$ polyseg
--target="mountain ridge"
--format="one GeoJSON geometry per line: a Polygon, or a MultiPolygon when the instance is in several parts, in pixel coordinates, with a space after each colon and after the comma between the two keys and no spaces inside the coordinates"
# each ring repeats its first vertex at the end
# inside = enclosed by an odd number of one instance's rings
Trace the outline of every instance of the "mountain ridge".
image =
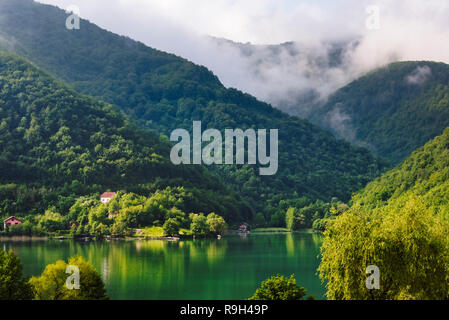
{"type": "Polygon", "coordinates": [[[366,150],[338,140],[331,134],[305,120],[288,116],[275,108],[235,89],[226,89],[213,74],[203,67],[192,64],[181,58],[166,54],[124,37],[120,37],[82,20],[80,30],[65,30],[66,13],[59,9],[24,0],[0,0],[0,29],[3,37],[18,44],[14,51],[64,81],[79,91],[117,106],[145,127],[169,136],[172,131],[179,128],[191,130],[193,121],[202,121],[205,128],[226,129],[279,129],[279,170],[277,175],[272,177],[260,177],[255,166],[223,166],[211,167],[229,187],[239,192],[256,212],[264,212],[268,218],[276,212],[279,201],[306,196],[312,200],[320,199],[327,200],[336,197],[344,201],[349,199],[352,193],[360,189],[388,166],[385,162],[374,157],[366,150]],[[23,20],[30,22],[26,25],[20,24],[23,20]]]}
{"type": "Polygon", "coordinates": [[[393,63],[381,68],[372,71],[352,82],[332,95],[324,106],[316,109],[311,117],[311,121],[330,130],[339,137],[367,148],[397,165],[415,150],[442,133],[445,128],[449,126],[449,65],[442,63],[427,61],[408,61],[393,63]]]}

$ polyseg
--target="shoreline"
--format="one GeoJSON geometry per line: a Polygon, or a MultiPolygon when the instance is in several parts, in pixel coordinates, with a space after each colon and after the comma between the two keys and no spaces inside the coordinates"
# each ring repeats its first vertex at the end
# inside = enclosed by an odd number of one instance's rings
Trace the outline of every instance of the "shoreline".
{"type": "MultiPolygon", "coordinates": [[[[9,237],[5,236],[0,236],[0,242],[14,242],[37,241],[44,241],[55,240],[64,241],[69,240],[85,242],[100,241],[122,241],[145,240],[156,240],[173,242],[185,240],[194,240],[195,238],[190,236],[185,237],[181,236],[175,237],[147,237],[143,236],[131,237],[127,236],[123,237],[114,237],[108,236],[100,238],[90,237],[70,237],[32,236],[13,236],[9,237]]],[[[278,234],[297,233],[321,233],[320,231],[312,229],[306,229],[294,231],[288,231],[287,229],[281,230],[270,230],[270,227],[265,230],[255,230],[251,232],[247,233],[242,233],[237,231],[233,231],[229,232],[222,236],[223,237],[231,236],[248,235],[269,235],[270,233],[274,235],[278,234]]],[[[205,238],[196,238],[198,239],[218,239],[215,237],[207,237],[205,238]]]]}
{"type": "Polygon", "coordinates": [[[53,239],[47,236],[14,236],[8,237],[4,236],[0,236],[0,242],[4,242],[8,241],[12,242],[31,241],[45,241],[53,239]]]}

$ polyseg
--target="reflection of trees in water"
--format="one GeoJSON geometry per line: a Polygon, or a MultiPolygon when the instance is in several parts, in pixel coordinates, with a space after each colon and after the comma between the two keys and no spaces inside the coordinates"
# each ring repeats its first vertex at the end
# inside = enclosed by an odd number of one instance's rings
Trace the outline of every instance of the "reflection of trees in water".
{"type": "MultiPolygon", "coordinates": [[[[226,241],[212,240],[201,240],[170,242],[160,240],[139,240],[141,241],[106,243],[102,246],[91,244],[89,250],[97,256],[92,260],[96,266],[108,266],[103,269],[108,273],[103,276],[109,284],[108,279],[118,276],[120,280],[114,278],[114,283],[118,290],[127,288],[127,282],[138,283],[140,291],[160,293],[166,290],[167,283],[174,284],[181,289],[193,278],[206,277],[205,272],[210,272],[210,268],[204,268],[205,264],[211,267],[219,265],[226,256],[227,245],[226,241]]],[[[89,251],[83,254],[90,256],[89,251]]]]}
{"type": "Polygon", "coordinates": [[[55,241],[14,244],[6,244],[6,249],[13,248],[18,250],[27,273],[31,275],[39,275],[48,264],[78,254],[94,264],[97,270],[101,272],[109,294],[114,298],[137,299],[183,299],[224,298],[245,299],[252,295],[262,280],[277,273],[288,275],[295,272],[299,283],[309,289],[315,288],[318,293],[320,282],[315,276],[318,251],[321,244],[322,234],[292,233],[293,234],[250,235],[244,240],[237,236],[219,239],[203,239],[172,242],[160,240],[75,242],[77,241],[55,241]]]}
{"type": "Polygon", "coordinates": [[[320,248],[322,244],[323,240],[324,237],[322,233],[314,233],[312,234],[312,238],[314,245],[318,248],[320,248]]]}

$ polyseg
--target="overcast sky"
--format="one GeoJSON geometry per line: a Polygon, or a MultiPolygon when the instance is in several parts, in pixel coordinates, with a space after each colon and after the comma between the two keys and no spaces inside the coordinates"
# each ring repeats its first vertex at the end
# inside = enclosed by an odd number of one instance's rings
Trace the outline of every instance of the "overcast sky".
{"type": "MultiPolygon", "coordinates": [[[[144,26],[145,32],[156,32],[179,31],[216,36],[243,42],[264,43],[276,43],[304,38],[314,38],[324,36],[329,32],[334,33],[339,36],[343,33],[353,33],[364,27],[365,7],[363,0],[341,1],[317,0],[170,0],[39,0],[39,2],[56,5],[62,8],[66,8],[71,5],[77,5],[80,9],[81,16],[109,29],[117,32],[121,31],[140,35],[142,31],[138,29],[144,26]],[[162,26],[167,30],[154,30],[153,28],[162,26]]],[[[155,33],[145,38],[157,37],[155,33]]]]}
{"type": "MultiPolygon", "coordinates": [[[[247,0],[39,0],[39,2],[56,5],[64,9],[74,4],[79,7],[81,16],[102,27],[119,34],[129,36],[150,46],[182,56],[194,62],[208,67],[217,74],[225,85],[236,87],[267,101],[283,95],[295,88],[318,86],[323,97],[363,73],[392,61],[403,60],[434,60],[449,63],[449,1],[445,0],[247,0]],[[345,69],[331,70],[329,74],[316,76],[315,82],[310,80],[310,71],[301,58],[285,56],[277,67],[272,63],[257,65],[261,70],[254,70],[254,61],[242,56],[232,48],[219,48],[204,39],[205,34],[237,41],[261,44],[274,44],[294,40],[319,55],[322,41],[336,41],[359,38],[361,44],[347,56],[345,69]],[[380,12],[377,18],[374,7],[380,12]]],[[[262,55],[254,57],[260,60],[262,55]]]]}

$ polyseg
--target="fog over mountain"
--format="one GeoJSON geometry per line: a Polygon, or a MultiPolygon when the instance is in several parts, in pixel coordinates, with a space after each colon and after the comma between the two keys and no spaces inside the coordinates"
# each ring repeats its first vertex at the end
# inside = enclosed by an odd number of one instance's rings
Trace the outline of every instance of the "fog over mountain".
{"type": "Polygon", "coordinates": [[[149,46],[179,55],[211,69],[226,86],[238,88],[293,114],[308,116],[309,109],[326,100],[331,93],[368,71],[394,61],[417,60],[431,60],[449,63],[448,25],[449,21],[449,2],[440,0],[423,1],[419,0],[400,1],[390,0],[373,1],[359,0],[328,1],[256,0],[243,1],[217,0],[211,1],[155,0],[39,0],[41,2],[67,8],[73,4],[80,9],[80,15],[107,29],[143,42],[149,46]]]}
{"type": "Polygon", "coordinates": [[[226,64],[217,64],[212,70],[224,69],[221,73],[223,81],[251,93],[260,99],[271,103],[275,106],[291,114],[308,117],[312,109],[320,106],[328,96],[357,76],[352,69],[347,55],[354,51],[358,45],[357,41],[321,42],[317,44],[311,44],[296,42],[288,42],[278,45],[257,45],[238,43],[213,37],[211,45],[217,48],[217,54],[228,60],[226,64]],[[224,70],[229,65],[233,68],[232,73],[224,70]]]}

